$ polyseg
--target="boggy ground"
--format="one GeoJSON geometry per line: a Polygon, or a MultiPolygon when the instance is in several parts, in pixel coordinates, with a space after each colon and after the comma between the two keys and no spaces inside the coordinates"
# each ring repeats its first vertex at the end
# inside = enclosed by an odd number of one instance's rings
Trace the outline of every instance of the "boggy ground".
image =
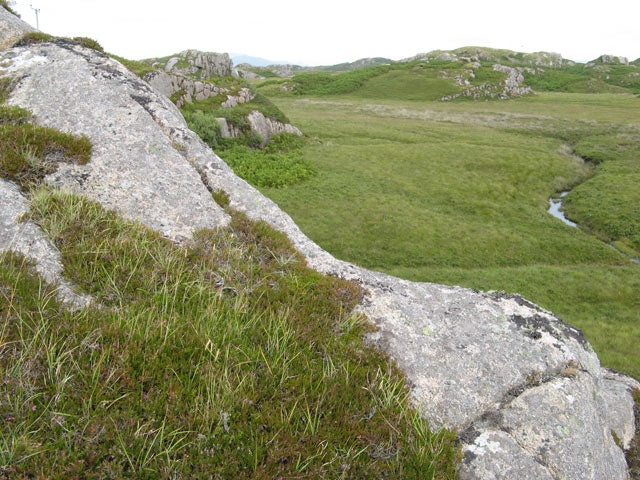
{"type": "Polygon", "coordinates": [[[283,188],[263,188],[263,192],[285,209],[312,239],[339,258],[409,279],[520,293],[584,330],[604,365],[640,378],[640,356],[637,349],[640,338],[640,268],[606,244],[611,243],[629,255],[640,256],[640,202],[639,175],[640,98],[629,94],[544,93],[508,101],[465,101],[449,103],[435,101],[391,100],[362,91],[358,93],[318,97],[275,96],[271,98],[310,139],[303,153],[318,173],[312,179],[283,188]],[[582,229],[571,228],[546,212],[550,195],[576,187],[565,201],[566,216],[582,225],[582,229]]]}

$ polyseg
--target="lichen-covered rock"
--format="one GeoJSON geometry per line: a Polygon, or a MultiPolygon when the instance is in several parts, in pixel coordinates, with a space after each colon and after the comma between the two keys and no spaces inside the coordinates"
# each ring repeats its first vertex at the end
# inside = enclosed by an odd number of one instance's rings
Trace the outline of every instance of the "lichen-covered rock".
{"type": "MultiPolygon", "coordinates": [[[[635,429],[630,391],[635,384],[624,376],[618,378],[600,367],[598,359],[581,332],[518,296],[495,293],[482,293],[462,288],[407,281],[337,260],[309,239],[277,205],[241,179],[192,132],[188,130],[172,104],[159,98],[147,85],[129,75],[117,64],[78,47],[47,45],[30,49],[14,49],[0,59],[11,64],[9,74],[24,77],[10,100],[34,111],[37,121],[78,134],[86,134],[92,139],[96,153],[88,165],[96,164],[92,170],[69,172],[53,182],[69,186],[91,182],[91,188],[77,188],[112,208],[128,213],[131,203],[121,189],[111,196],[96,194],[100,188],[112,189],[111,183],[128,182],[132,191],[144,189],[148,181],[137,174],[138,166],[112,157],[114,153],[127,157],[130,147],[134,158],[148,170],[159,164],[173,175],[197,170],[199,186],[192,185],[193,178],[175,183],[153,182],[157,188],[175,189],[174,199],[192,189],[198,197],[203,182],[210,191],[223,190],[229,195],[230,206],[287,234],[311,267],[320,272],[360,282],[367,293],[358,308],[378,327],[368,338],[385,350],[405,373],[414,404],[432,426],[456,429],[465,456],[459,472],[463,479],[568,479],[627,480],[627,469],[619,442],[626,444],[635,429]],[[146,118],[143,123],[129,121],[127,117],[146,118]],[[156,150],[167,143],[177,148],[156,150]],[[129,137],[139,138],[145,149],[129,137]],[[124,142],[124,150],[111,144],[124,142]],[[64,84],[62,71],[69,72],[64,84]],[[95,117],[86,111],[96,109],[95,117]]],[[[188,208],[202,208],[197,214],[180,218],[185,231],[218,221],[217,207],[195,201],[188,208]]],[[[151,196],[142,203],[149,210],[135,213],[141,221],[168,234],[157,221],[158,212],[167,210],[167,201],[160,198],[157,209],[151,196]]],[[[162,175],[158,170],[149,171],[148,176],[162,175]]]]}
{"type": "Polygon", "coordinates": [[[2,50],[10,47],[25,34],[36,30],[18,17],[14,15],[0,5],[0,50],[2,50]]]}
{"type": "Polygon", "coordinates": [[[10,49],[0,54],[0,74],[20,79],[11,94],[9,103],[31,110],[37,124],[88,137],[94,146],[91,160],[85,165],[61,164],[57,172],[47,177],[46,181],[53,185],[83,194],[110,209],[115,209],[129,219],[137,220],[175,240],[188,238],[194,230],[226,224],[229,220],[227,214],[214,202],[193,165],[185,158],[182,146],[172,138],[171,132],[177,128],[186,129],[186,124],[176,107],[117,62],[98,52],[63,41],[10,49]]]}
{"type": "Polygon", "coordinates": [[[301,136],[302,132],[297,128],[290,124],[281,122],[264,116],[261,112],[254,110],[247,115],[247,120],[252,131],[260,136],[264,144],[268,143],[273,136],[284,133],[288,133],[301,136]]]}
{"type": "Polygon", "coordinates": [[[522,73],[522,67],[511,67],[494,63],[493,68],[494,71],[499,71],[508,75],[504,81],[504,88],[501,95],[502,98],[512,98],[525,95],[532,93],[531,87],[527,86],[522,86],[522,82],[524,82],[524,77],[522,73]]]}
{"type": "Polygon", "coordinates": [[[6,180],[0,178],[0,254],[10,251],[20,253],[35,264],[35,269],[45,281],[56,286],[56,290],[59,300],[73,308],[82,308],[91,302],[90,298],[81,294],[75,293],[73,286],[62,277],[63,268],[60,253],[40,228],[31,221],[24,218],[29,212],[29,202],[21,193],[17,186],[6,180]]]}
{"type": "Polygon", "coordinates": [[[223,94],[227,94],[229,90],[223,87],[219,87],[209,82],[199,81],[181,74],[173,73],[170,74],[162,71],[154,71],[145,75],[144,80],[165,96],[174,100],[177,107],[179,108],[186,103],[191,103],[195,100],[202,100],[223,94]],[[178,94],[177,98],[173,97],[178,94]]]}
{"type": "Polygon", "coordinates": [[[255,96],[249,88],[243,87],[234,95],[228,95],[226,101],[222,103],[222,106],[230,108],[242,104],[250,102],[255,96]]]}
{"type": "Polygon", "coordinates": [[[230,76],[238,76],[233,67],[233,62],[227,53],[204,52],[196,50],[185,50],[170,59],[163,68],[168,73],[178,73],[184,75],[205,79],[215,76],[219,77],[230,76]]]}
{"type": "Polygon", "coordinates": [[[629,61],[627,57],[605,54],[592,61],[587,64],[590,65],[597,64],[618,65],[629,65],[629,61]]]}

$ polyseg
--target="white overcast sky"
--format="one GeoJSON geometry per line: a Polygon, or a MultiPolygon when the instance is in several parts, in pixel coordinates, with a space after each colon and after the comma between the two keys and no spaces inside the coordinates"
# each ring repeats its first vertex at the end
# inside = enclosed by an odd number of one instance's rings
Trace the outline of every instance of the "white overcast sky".
{"type": "Polygon", "coordinates": [[[277,0],[208,1],[186,0],[14,0],[14,7],[27,22],[35,26],[36,18],[32,8],[39,8],[39,23],[41,31],[62,36],[87,36],[98,40],[107,51],[132,59],[166,56],[189,48],[218,52],[241,53],[273,60],[312,65],[325,65],[378,56],[397,60],[435,49],[450,49],[466,46],[483,46],[527,52],[552,51],[576,61],[587,61],[606,53],[635,59],[640,57],[640,0],[537,0],[525,2],[510,0],[463,0],[449,1],[409,0],[325,0],[321,1],[277,0]]]}

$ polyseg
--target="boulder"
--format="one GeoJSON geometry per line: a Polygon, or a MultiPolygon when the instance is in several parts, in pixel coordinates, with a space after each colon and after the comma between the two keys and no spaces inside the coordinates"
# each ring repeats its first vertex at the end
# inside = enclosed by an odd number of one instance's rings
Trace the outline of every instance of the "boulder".
{"type": "Polygon", "coordinates": [[[622,56],[618,56],[605,54],[590,62],[589,61],[589,65],[594,64],[617,65],[629,65],[629,61],[628,58],[622,56]]]}
{"type": "Polygon", "coordinates": [[[179,94],[177,98],[174,98],[175,104],[179,108],[185,103],[190,103],[194,100],[202,100],[229,92],[227,88],[220,87],[208,82],[199,81],[181,74],[175,73],[168,73],[156,70],[145,75],[144,80],[146,81],[158,91],[167,97],[172,99],[175,94],[179,94]]]}
{"type": "Polygon", "coordinates": [[[169,59],[164,68],[165,72],[170,73],[177,73],[198,78],[206,79],[215,76],[221,77],[228,76],[238,76],[233,67],[233,62],[227,53],[202,52],[197,50],[186,50],[169,59]]]}
{"type": "Polygon", "coordinates": [[[269,142],[273,136],[284,133],[288,133],[301,136],[302,132],[297,128],[290,124],[281,122],[264,116],[261,112],[254,110],[247,115],[247,120],[250,126],[252,132],[258,134],[262,139],[264,145],[269,142]]]}
{"type": "Polygon", "coordinates": [[[8,11],[4,7],[0,6],[0,50],[2,50],[10,47],[24,35],[24,34],[35,31],[35,29],[15,15],[8,11]]]}
{"type": "Polygon", "coordinates": [[[23,107],[33,112],[37,124],[88,137],[94,146],[91,160],[85,165],[62,164],[56,172],[48,176],[46,181],[52,185],[79,193],[99,202],[107,208],[116,210],[129,219],[137,220],[175,240],[187,239],[194,230],[225,224],[230,218],[213,200],[196,169],[185,156],[179,141],[169,134],[175,129],[188,129],[181,114],[171,102],[114,60],[98,52],[67,42],[59,41],[13,49],[0,53],[0,75],[21,79],[12,92],[9,103],[23,107]]]}
{"type": "Polygon", "coordinates": [[[366,293],[358,308],[377,327],[367,338],[386,352],[405,374],[413,403],[434,428],[447,427],[456,431],[465,457],[459,473],[462,479],[577,479],[628,480],[623,449],[635,432],[631,389],[639,387],[636,381],[601,368],[597,357],[581,332],[519,296],[402,280],[336,259],[304,235],[291,218],[275,204],[238,176],[186,126],[174,105],[112,60],[81,47],[60,43],[13,49],[0,55],[1,74],[21,78],[9,101],[34,112],[37,123],[88,136],[94,144],[94,155],[86,167],[65,166],[47,181],[87,195],[177,240],[198,228],[225,224],[227,220],[206,191],[226,191],[231,208],[245,212],[253,220],[263,220],[286,234],[312,267],[320,272],[359,282],[366,293]]]}

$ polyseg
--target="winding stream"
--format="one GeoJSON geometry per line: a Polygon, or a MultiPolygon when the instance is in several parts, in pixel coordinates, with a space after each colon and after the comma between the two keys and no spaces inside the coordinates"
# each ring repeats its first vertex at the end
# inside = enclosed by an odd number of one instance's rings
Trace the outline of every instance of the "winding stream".
{"type": "Polygon", "coordinates": [[[549,198],[549,203],[550,205],[548,211],[550,214],[564,222],[566,224],[570,226],[578,228],[578,224],[567,219],[564,214],[561,210],[562,204],[562,200],[570,191],[565,191],[560,193],[559,198],[555,199],[552,197],[549,198]]]}
{"type": "MultiPolygon", "coordinates": [[[[548,213],[559,219],[566,224],[572,227],[579,228],[578,224],[567,219],[561,209],[562,207],[562,200],[570,191],[565,191],[560,193],[559,198],[555,199],[552,197],[549,198],[549,204],[548,213]]],[[[629,255],[619,249],[613,245],[609,243],[603,242],[608,246],[614,249],[620,253],[631,261],[637,264],[640,264],[640,259],[629,255]]]]}

